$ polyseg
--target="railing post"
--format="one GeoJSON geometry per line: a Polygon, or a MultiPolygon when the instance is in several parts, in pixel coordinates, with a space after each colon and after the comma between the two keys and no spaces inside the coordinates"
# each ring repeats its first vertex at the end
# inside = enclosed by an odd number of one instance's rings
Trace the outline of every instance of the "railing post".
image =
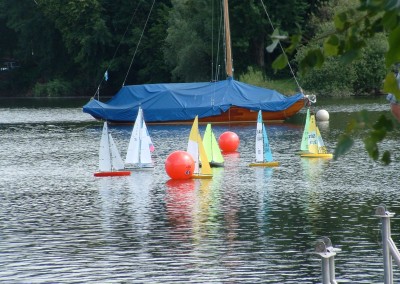
{"type": "Polygon", "coordinates": [[[378,206],[375,212],[375,216],[380,218],[381,220],[382,247],[383,251],[384,274],[384,284],[393,284],[393,276],[392,261],[392,257],[390,251],[391,230],[390,227],[390,218],[394,216],[394,213],[387,212],[384,206],[378,206]]]}
{"type": "Polygon", "coordinates": [[[340,249],[337,249],[333,248],[330,238],[324,237],[321,240],[317,241],[315,249],[315,253],[321,256],[322,264],[321,266],[322,270],[322,284],[337,284],[335,277],[335,271],[334,256],[336,255],[336,251],[340,251],[340,249]]]}

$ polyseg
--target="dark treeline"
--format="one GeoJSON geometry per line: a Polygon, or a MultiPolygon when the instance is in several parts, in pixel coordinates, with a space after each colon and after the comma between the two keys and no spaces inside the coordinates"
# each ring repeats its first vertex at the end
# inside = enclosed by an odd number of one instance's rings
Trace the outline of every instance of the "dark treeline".
{"type": "MultiPolygon", "coordinates": [[[[149,0],[83,0],[79,1],[67,0],[0,0],[0,56],[2,68],[0,75],[0,95],[9,95],[50,96],[93,95],[100,84],[103,93],[110,95],[120,88],[122,84],[134,84],[164,82],[206,81],[225,78],[223,33],[221,17],[222,0],[159,0],[155,1],[149,0]],[[100,83],[107,69],[109,79],[100,83]],[[16,65],[10,66],[11,61],[16,65]]],[[[235,75],[244,73],[252,66],[272,76],[271,63],[278,54],[270,54],[265,51],[271,41],[269,36],[273,32],[260,0],[230,0],[229,5],[235,75]]],[[[302,32],[305,36],[311,37],[315,31],[308,21],[324,1],[296,0],[270,0],[264,1],[274,26],[290,33],[302,32]]]]}

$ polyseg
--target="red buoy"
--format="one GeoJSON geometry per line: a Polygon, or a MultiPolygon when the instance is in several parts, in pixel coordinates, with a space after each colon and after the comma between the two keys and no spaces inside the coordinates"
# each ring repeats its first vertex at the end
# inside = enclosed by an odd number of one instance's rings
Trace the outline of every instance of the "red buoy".
{"type": "Polygon", "coordinates": [[[165,162],[165,168],[166,172],[171,179],[188,179],[192,177],[195,166],[194,161],[192,157],[188,152],[182,151],[175,151],[168,156],[165,162]]]}
{"type": "Polygon", "coordinates": [[[220,149],[224,152],[234,152],[238,149],[240,142],[238,135],[236,133],[229,131],[222,133],[219,137],[218,142],[220,149]]]}

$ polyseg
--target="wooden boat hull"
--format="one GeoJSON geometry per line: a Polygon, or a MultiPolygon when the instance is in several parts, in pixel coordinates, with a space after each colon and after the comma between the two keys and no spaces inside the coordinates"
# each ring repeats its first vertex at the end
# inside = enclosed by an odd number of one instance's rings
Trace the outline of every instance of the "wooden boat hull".
{"type": "MultiPolygon", "coordinates": [[[[254,123],[254,121],[257,121],[258,111],[255,111],[243,108],[233,106],[227,111],[217,116],[212,116],[203,118],[199,118],[199,123],[239,123],[243,122],[254,123]]],[[[305,100],[303,99],[298,101],[288,108],[282,111],[272,112],[262,112],[263,121],[282,121],[286,119],[291,117],[297,113],[303,108],[305,104],[305,100]]]]}
{"type": "MultiPolygon", "coordinates": [[[[212,123],[214,124],[237,123],[254,123],[257,119],[258,115],[258,111],[244,108],[240,107],[233,106],[228,110],[219,115],[204,117],[198,119],[200,124],[212,123]]],[[[264,121],[283,121],[293,116],[297,113],[303,108],[305,104],[307,99],[304,98],[299,100],[285,110],[273,112],[267,111],[262,111],[262,117],[264,121]]],[[[192,124],[194,120],[190,119],[191,120],[157,121],[146,121],[146,124],[151,125],[158,124],[192,124]]],[[[134,122],[126,121],[120,121],[108,120],[109,123],[118,124],[131,124],[134,122]]],[[[103,119],[99,117],[94,117],[99,120],[103,119]]]]}
{"type": "Polygon", "coordinates": [[[325,153],[304,153],[300,154],[301,157],[312,158],[326,158],[330,159],[333,158],[333,154],[325,153]]]}
{"type": "Polygon", "coordinates": [[[248,165],[251,167],[276,167],[280,165],[281,164],[277,161],[272,161],[274,162],[261,162],[263,163],[259,162],[251,163],[248,165]]]}
{"type": "Polygon", "coordinates": [[[106,172],[98,172],[94,173],[94,176],[97,177],[106,177],[123,176],[127,176],[131,175],[131,172],[129,171],[108,171],[106,172]]]}

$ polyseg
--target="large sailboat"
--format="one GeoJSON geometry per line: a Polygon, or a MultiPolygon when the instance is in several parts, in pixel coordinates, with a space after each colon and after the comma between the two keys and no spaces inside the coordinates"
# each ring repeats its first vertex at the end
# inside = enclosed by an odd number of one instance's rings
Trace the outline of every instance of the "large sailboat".
{"type": "Polygon", "coordinates": [[[223,0],[226,55],[226,79],[221,81],[188,83],[169,83],[134,85],[124,85],[115,96],[105,103],[94,97],[83,107],[83,111],[98,119],[105,120],[116,123],[132,123],[135,116],[140,106],[146,114],[146,122],[151,123],[190,123],[198,115],[199,122],[222,123],[245,122],[253,122],[257,120],[259,110],[263,112],[262,120],[285,120],[300,111],[308,101],[308,97],[301,93],[290,96],[286,96],[274,90],[259,87],[240,82],[233,78],[232,56],[229,17],[228,0],[223,0]]]}

